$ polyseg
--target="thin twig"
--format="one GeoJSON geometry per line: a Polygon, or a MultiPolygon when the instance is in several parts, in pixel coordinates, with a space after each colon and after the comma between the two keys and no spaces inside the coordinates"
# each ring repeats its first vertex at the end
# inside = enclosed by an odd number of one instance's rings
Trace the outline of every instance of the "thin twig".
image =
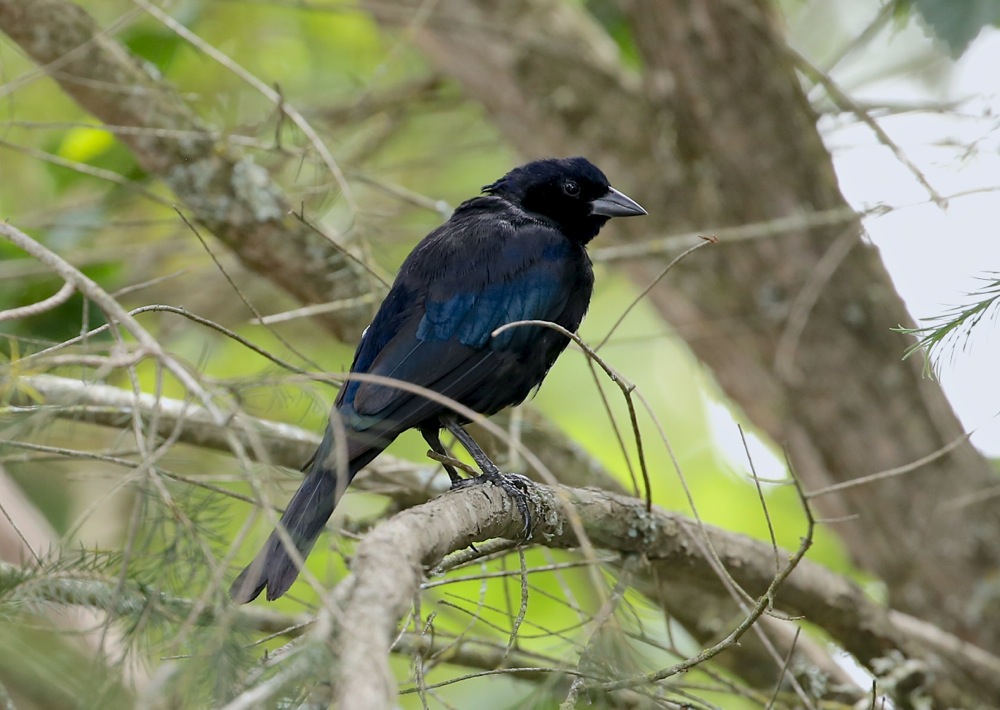
{"type": "Polygon", "coordinates": [[[513,648],[517,640],[518,632],[524,620],[527,613],[528,603],[528,573],[524,550],[522,546],[517,549],[519,562],[520,588],[520,604],[518,612],[513,621],[509,638],[504,654],[505,657],[513,648]]]}
{"type": "Polygon", "coordinates": [[[815,524],[806,499],[800,490],[800,498],[807,515],[807,529],[798,549],[791,557],[788,562],[774,577],[765,592],[758,599],[750,613],[725,639],[696,655],[682,662],[656,672],[600,684],[597,688],[606,691],[628,688],[657,682],[700,665],[730,647],[736,644],[739,640],[763,614],[769,611],[772,607],[777,591],[803,558],[811,546],[815,524]]]}
{"type": "Polygon", "coordinates": [[[968,432],[956,438],[944,446],[925,456],[910,463],[901,466],[834,484],[806,493],[805,497],[809,499],[872,483],[912,472],[946,455],[969,440],[975,432],[968,432]]]}
{"type": "Polygon", "coordinates": [[[788,672],[795,654],[799,637],[802,628],[797,625],[792,641],[787,652],[785,662],[782,667],[778,677],[775,683],[775,689],[766,707],[766,710],[771,710],[774,706],[781,690],[783,681],[788,672]]]}
{"type": "Polygon", "coordinates": [[[785,324],[775,349],[774,368],[779,378],[790,382],[794,380],[795,372],[794,367],[795,355],[802,335],[809,322],[809,316],[832,277],[854,247],[860,245],[860,239],[856,229],[849,228],[833,241],[816,264],[805,283],[796,296],[789,311],[785,324]]]}
{"type": "Polygon", "coordinates": [[[36,316],[56,308],[69,300],[76,291],[75,285],[66,281],[57,293],[41,301],[28,305],[0,311],[0,322],[9,321],[36,316]]]}
{"type": "Polygon", "coordinates": [[[776,571],[780,570],[780,560],[775,533],[766,501],[756,469],[742,425],[737,424],[741,439],[754,482],[760,504],[763,511],[775,557],[775,567],[776,571]]]}
{"type": "MultiPolygon", "coordinates": [[[[594,650],[597,639],[602,629],[612,618],[626,591],[630,587],[632,578],[642,559],[640,555],[633,554],[626,557],[620,571],[619,577],[611,594],[594,617],[590,634],[586,644],[577,661],[576,670],[580,672],[589,656],[594,650]]],[[[582,675],[578,675],[573,681],[566,698],[560,705],[560,710],[571,710],[576,707],[578,695],[584,689],[585,685],[582,675]]]]}
{"type": "Polygon", "coordinates": [[[672,235],[655,239],[597,248],[590,252],[593,261],[609,262],[640,259],[698,245],[706,232],[710,232],[722,243],[728,244],[734,242],[800,234],[802,231],[853,222],[868,214],[879,214],[885,211],[885,207],[878,207],[861,214],[849,207],[840,207],[832,209],[799,214],[732,227],[720,227],[694,232],[672,235]]]}
{"type": "Polygon", "coordinates": [[[286,103],[280,93],[259,79],[236,62],[159,8],[145,0],[132,0],[140,7],[194,47],[233,73],[277,106],[302,132],[308,139],[339,186],[352,214],[357,214],[358,208],[347,180],[334,158],[309,122],[293,107],[286,103]]]}
{"type": "Polygon", "coordinates": [[[666,266],[632,301],[621,314],[601,341],[593,348],[594,352],[600,350],[638,303],[680,262],[695,251],[711,244],[716,244],[720,241],[717,236],[701,236],[701,242],[690,247],[670,261],[666,266]]]}
{"type": "Polygon", "coordinates": [[[264,325],[269,333],[290,352],[316,370],[322,369],[319,365],[293,345],[278,331],[263,323],[261,314],[235,282],[197,228],[179,208],[175,206],[175,211],[187,227],[195,236],[217,269],[222,275],[229,286],[241,301],[251,312],[257,321],[264,325]]]}
{"type": "Polygon", "coordinates": [[[853,114],[873,132],[880,143],[891,151],[898,161],[907,168],[921,186],[926,189],[931,199],[940,209],[947,208],[947,200],[934,188],[921,170],[891,138],[877,121],[875,120],[848,95],[833,79],[830,75],[817,67],[806,57],[787,45],[786,50],[799,68],[813,81],[823,86],[831,100],[837,105],[853,114]]]}
{"type": "Polygon", "coordinates": [[[632,395],[636,388],[634,384],[627,381],[576,334],[553,322],[541,320],[525,320],[508,323],[494,330],[491,335],[495,337],[507,330],[514,327],[535,326],[548,327],[560,333],[577,344],[590,359],[598,364],[607,375],[621,390],[627,406],[636,444],[638,458],[645,488],[645,497],[647,510],[651,510],[652,506],[650,479],[643,447],[642,439],[632,395]]]}

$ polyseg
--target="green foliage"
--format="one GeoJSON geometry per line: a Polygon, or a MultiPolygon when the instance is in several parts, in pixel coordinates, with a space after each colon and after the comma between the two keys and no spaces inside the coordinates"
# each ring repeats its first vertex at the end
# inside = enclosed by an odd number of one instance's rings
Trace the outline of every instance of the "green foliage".
{"type": "Polygon", "coordinates": [[[896,0],[896,16],[907,17],[916,11],[928,33],[944,43],[953,58],[960,57],[983,29],[989,26],[1000,26],[1000,4],[994,0],[962,0],[958,2],[954,0],[896,0]]]}
{"type": "Polygon", "coordinates": [[[69,643],[60,629],[50,627],[44,619],[36,619],[33,625],[15,624],[0,620],[0,635],[4,640],[0,647],[0,686],[23,701],[30,699],[30,707],[49,708],[127,708],[133,705],[131,694],[113,675],[108,668],[84,648],[69,643]]]}
{"type": "MultiPolygon", "coordinates": [[[[6,688],[40,687],[38,707],[133,706],[131,692],[106,677],[86,677],[87,662],[60,647],[58,632],[43,623],[59,596],[87,590],[79,605],[108,614],[125,650],[154,667],[166,707],[220,706],[239,689],[280,672],[253,662],[289,639],[252,631],[224,598],[225,585],[271,527],[261,515],[248,532],[242,528],[252,506],[199,485],[254,497],[250,474],[280,503],[300,474],[262,465],[246,472],[234,458],[148,436],[149,420],[123,415],[118,430],[19,414],[0,422],[0,438],[67,447],[59,463],[3,445],[7,467],[55,524],[66,546],[112,547],[120,552],[63,552],[21,576],[0,575],[0,638],[0,682],[6,688]],[[134,468],[83,458],[85,454],[107,454],[133,461],[134,468]],[[148,438],[149,457],[138,455],[134,425],[148,438]],[[12,643],[39,651],[18,659],[12,643]]],[[[113,34],[178,88],[206,124],[267,168],[306,217],[380,272],[391,274],[417,239],[441,222],[439,203],[454,207],[517,160],[484,119],[482,108],[463,101],[457,84],[437,78],[404,34],[386,35],[352,3],[184,3],[170,9],[181,23],[281,94],[307,116],[346,173],[361,209],[351,215],[309,142],[241,79],[144,14],[113,34]],[[393,190],[398,186],[426,200],[418,205],[393,190]],[[402,91],[410,81],[427,85],[413,96],[402,91]]],[[[169,205],[173,197],[141,171],[120,138],[96,125],[50,82],[37,81],[1,101],[1,216],[27,228],[111,292],[128,308],[164,302],[210,318],[283,358],[316,373],[342,373],[350,364],[354,343],[337,343],[307,318],[261,327],[221,271],[265,316],[298,306],[240,266],[205,233],[218,267],[169,205]],[[57,165],[38,157],[37,150],[67,162],[57,165]]],[[[638,386],[656,417],[640,415],[655,503],[690,514],[689,492],[702,519],[767,540],[770,535],[752,480],[734,474],[713,447],[706,415],[707,378],[677,338],[646,304],[639,304],[599,354],[638,386]],[[686,492],[657,427],[665,430],[685,476],[686,492]]],[[[174,314],[145,313],[137,317],[163,347],[217,392],[249,414],[320,430],[335,391],[282,369],[239,343],[174,314]]],[[[593,618],[616,580],[603,566],[594,576],[574,554],[531,549],[524,554],[530,595],[510,650],[538,663],[562,664],[584,652],[593,618]]],[[[522,604],[520,562],[516,552],[447,572],[425,593],[407,631],[432,638],[472,638],[491,648],[506,649],[522,604]]],[[[562,358],[532,402],[630,489],[638,466],[621,395],[602,376],[595,381],[584,355],[571,351],[562,358]],[[612,423],[623,431],[624,448],[613,434],[612,423]]],[[[635,670],[667,664],[699,648],[637,595],[629,593],[590,663],[599,670],[602,659],[635,670]]],[[[78,296],[40,316],[0,325],[6,362],[0,362],[0,404],[9,405],[2,378],[17,375],[22,356],[104,323],[101,313],[78,296]]],[[[457,707],[484,707],[484,699],[557,708],[562,678],[535,684],[491,676],[440,691],[457,707]]],[[[59,289],[59,280],[0,242],[0,310],[39,301],[59,289]]],[[[193,397],[149,359],[130,368],[64,364],[54,372],[113,384],[185,399],[193,397]]],[[[586,341],[597,344],[637,294],[628,281],[599,266],[597,296],[582,332],[586,341]]],[[[788,486],[764,486],[778,544],[796,547],[803,526],[798,501],[788,486]]],[[[353,546],[349,536],[326,535],[308,561],[309,570],[327,587],[344,578],[353,546]]],[[[429,683],[469,672],[447,650],[433,657],[402,657],[395,666],[401,682],[412,682],[415,660],[426,664],[429,683]]],[[[615,2],[587,2],[633,67],[638,56],[615,2]]],[[[355,533],[385,512],[383,497],[349,494],[339,518],[355,533]]],[[[290,613],[319,609],[318,593],[302,582],[270,609],[290,613]]],[[[326,646],[304,642],[296,651],[321,686],[330,663],[326,646]]],[[[830,534],[822,531],[811,558],[843,570],[850,568],[830,534]]],[[[108,356],[119,343],[106,332],[64,354],[108,356]]],[[[400,438],[390,452],[426,466],[425,444],[416,436],[400,438]]],[[[89,4],[105,26],[135,6],[126,0],[89,4]]],[[[735,707],[720,680],[692,671],[685,679],[715,687],[722,706],[735,707]]],[[[286,704],[309,696],[312,685],[288,685],[279,696],[286,704]]],[[[22,57],[4,52],[5,74],[33,71],[22,57]]],[[[404,702],[420,708],[420,697],[411,693],[404,702]]]]}
{"type": "Polygon", "coordinates": [[[101,631],[92,632],[79,644],[68,639],[58,621],[64,602],[72,598],[72,585],[85,594],[88,588],[86,581],[107,572],[113,565],[112,556],[80,552],[72,552],[34,568],[15,568],[5,564],[0,567],[0,636],[5,640],[0,645],[0,686],[19,698],[31,699],[35,707],[81,708],[86,707],[131,707],[130,693],[101,656],[93,653],[101,631]]]}
{"type": "Polygon", "coordinates": [[[616,42],[626,64],[632,67],[638,67],[641,59],[629,26],[621,7],[618,3],[611,0],[587,0],[585,4],[595,19],[616,42]]]}
{"type": "Polygon", "coordinates": [[[916,337],[918,341],[907,349],[904,357],[909,357],[920,350],[925,353],[925,366],[928,373],[932,373],[936,363],[944,353],[954,353],[957,348],[966,348],[973,331],[985,318],[996,319],[998,310],[995,308],[1000,300],[1000,275],[995,272],[988,272],[990,276],[979,277],[985,285],[968,294],[974,300],[966,305],[952,307],[942,314],[929,319],[930,325],[917,328],[897,327],[895,331],[916,337]]]}

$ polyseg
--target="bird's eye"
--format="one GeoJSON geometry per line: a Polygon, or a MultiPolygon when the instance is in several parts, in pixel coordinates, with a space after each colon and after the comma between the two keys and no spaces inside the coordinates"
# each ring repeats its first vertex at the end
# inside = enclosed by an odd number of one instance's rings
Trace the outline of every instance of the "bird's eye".
{"type": "Polygon", "coordinates": [[[580,193],[580,187],[578,183],[572,180],[568,180],[563,183],[562,189],[565,194],[571,197],[577,197],[580,193]]]}

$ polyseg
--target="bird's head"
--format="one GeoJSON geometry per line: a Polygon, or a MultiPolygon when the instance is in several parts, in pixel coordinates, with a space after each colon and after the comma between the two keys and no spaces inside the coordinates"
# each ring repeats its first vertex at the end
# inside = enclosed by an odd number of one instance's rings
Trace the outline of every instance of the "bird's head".
{"type": "Polygon", "coordinates": [[[554,221],[571,240],[585,244],[591,240],[610,217],[643,215],[648,214],[641,206],[622,193],[612,188],[603,172],[585,158],[575,158],[538,160],[516,168],[497,181],[483,188],[483,192],[504,198],[529,211],[554,221]]]}

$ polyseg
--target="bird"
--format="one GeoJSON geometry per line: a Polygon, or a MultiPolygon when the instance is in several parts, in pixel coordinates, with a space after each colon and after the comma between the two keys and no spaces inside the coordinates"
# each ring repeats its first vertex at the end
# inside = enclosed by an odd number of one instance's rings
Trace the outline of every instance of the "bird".
{"type": "Polygon", "coordinates": [[[270,602],[287,592],[350,481],[403,431],[417,428],[433,452],[448,456],[439,436],[444,428],[470,453],[483,475],[463,480],[452,465],[443,464],[454,486],[487,479],[513,495],[529,529],[530,521],[522,495],[523,479],[500,472],[462,426],[470,421],[452,411],[441,398],[448,398],[485,417],[522,402],[540,384],[570,340],[561,332],[541,325],[519,325],[494,334],[502,326],[520,321],[548,321],[576,333],[588,309],[595,280],[586,247],[610,218],[648,214],[639,204],[611,186],[604,173],[584,157],[538,159],[515,168],[457,207],[449,219],[422,239],[402,264],[393,283],[357,346],[351,369],[336,398],[319,448],[302,469],[306,475],[279,520],[284,536],[276,529],[253,560],[230,585],[230,597],[239,604],[253,601],[264,589],[270,602]],[[442,396],[431,399],[418,393],[419,387],[442,396]],[[294,560],[285,544],[292,543],[298,554],[294,560]],[[370,376],[352,379],[352,373],[370,376]]]}

